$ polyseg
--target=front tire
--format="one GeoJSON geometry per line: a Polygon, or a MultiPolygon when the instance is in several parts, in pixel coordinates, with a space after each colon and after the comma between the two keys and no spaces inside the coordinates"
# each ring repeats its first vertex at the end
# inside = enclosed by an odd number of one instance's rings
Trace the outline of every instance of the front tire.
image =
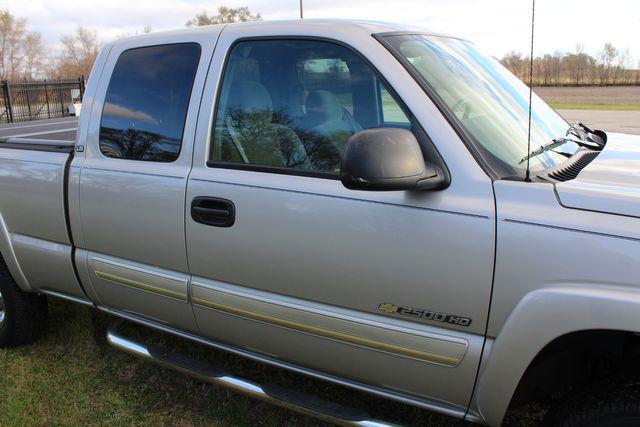
{"type": "Polygon", "coordinates": [[[22,291],[15,283],[2,259],[0,257],[0,347],[12,347],[27,344],[35,341],[41,335],[48,313],[47,300],[45,296],[22,291]]]}
{"type": "Polygon", "coordinates": [[[552,408],[546,416],[543,423],[546,426],[571,427],[633,427],[640,426],[640,384],[635,383],[599,389],[594,389],[569,397],[552,408]]]}

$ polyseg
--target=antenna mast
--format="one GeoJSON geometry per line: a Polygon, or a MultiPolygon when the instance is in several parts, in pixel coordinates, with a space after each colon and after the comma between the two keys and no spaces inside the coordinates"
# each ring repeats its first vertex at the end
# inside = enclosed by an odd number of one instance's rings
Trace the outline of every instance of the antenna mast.
{"type": "Polygon", "coordinates": [[[299,0],[299,7],[300,15],[300,19],[303,19],[303,0],[299,0]]]}
{"type": "Polygon", "coordinates": [[[529,83],[529,101],[528,124],[527,149],[527,159],[525,175],[525,182],[531,182],[530,173],[530,163],[531,141],[531,130],[532,108],[532,88],[533,84],[534,46],[534,35],[535,13],[535,0],[532,0],[531,36],[530,64],[529,83]]]}

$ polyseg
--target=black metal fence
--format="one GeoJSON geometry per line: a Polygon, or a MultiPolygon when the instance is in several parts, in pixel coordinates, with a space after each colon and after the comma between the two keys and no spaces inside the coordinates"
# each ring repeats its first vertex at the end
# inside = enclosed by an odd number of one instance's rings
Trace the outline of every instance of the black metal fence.
{"type": "Polygon", "coordinates": [[[28,80],[16,82],[1,81],[2,95],[0,99],[0,123],[9,123],[51,118],[65,117],[70,115],[69,108],[72,104],[81,102],[84,94],[85,87],[84,76],[74,80],[28,80]]]}

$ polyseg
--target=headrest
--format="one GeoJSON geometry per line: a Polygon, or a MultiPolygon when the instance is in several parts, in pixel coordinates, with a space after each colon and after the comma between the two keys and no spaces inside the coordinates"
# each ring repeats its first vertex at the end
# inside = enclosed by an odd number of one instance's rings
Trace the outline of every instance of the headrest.
{"type": "Polygon", "coordinates": [[[339,100],[332,92],[325,90],[317,90],[309,93],[305,101],[306,106],[307,116],[311,119],[320,123],[341,120],[343,116],[343,107],[339,100]]]}
{"type": "Polygon", "coordinates": [[[262,84],[252,81],[240,81],[233,84],[228,95],[228,107],[231,111],[231,115],[240,112],[246,114],[250,114],[254,120],[258,119],[265,122],[271,122],[273,118],[273,107],[271,98],[267,89],[262,84]]]}

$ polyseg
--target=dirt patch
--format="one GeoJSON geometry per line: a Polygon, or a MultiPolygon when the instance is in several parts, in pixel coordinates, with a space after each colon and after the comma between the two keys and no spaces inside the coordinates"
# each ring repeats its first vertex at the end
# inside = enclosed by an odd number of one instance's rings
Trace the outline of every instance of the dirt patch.
{"type": "Polygon", "coordinates": [[[607,105],[640,105],[640,86],[616,86],[612,87],[535,87],[533,91],[548,103],[569,104],[584,104],[607,105]]]}

